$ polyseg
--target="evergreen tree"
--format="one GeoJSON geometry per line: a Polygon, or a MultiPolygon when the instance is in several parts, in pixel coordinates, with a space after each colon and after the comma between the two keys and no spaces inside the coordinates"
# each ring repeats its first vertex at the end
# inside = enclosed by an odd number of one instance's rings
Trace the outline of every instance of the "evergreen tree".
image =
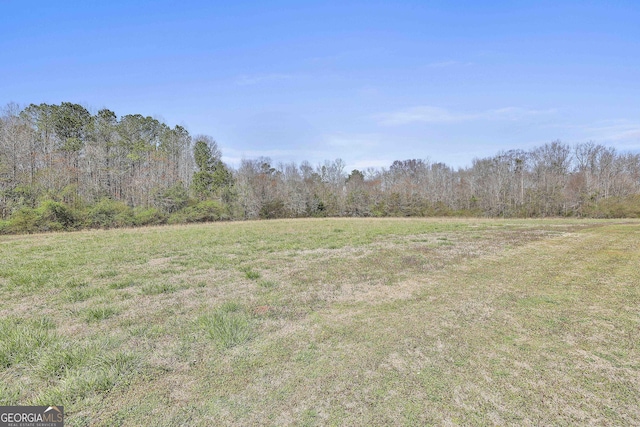
{"type": "Polygon", "coordinates": [[[231,201],[232,195],[231,189],[233,177],[220,158],[220,152],[215,141],[209,137],[198,137],[194,147],[194,158],[198,171],[193,174],[191,188],[195,196],[201,200],[205,200],[211,198],[219,198],[223,201],[227,202],[231,201]]]}

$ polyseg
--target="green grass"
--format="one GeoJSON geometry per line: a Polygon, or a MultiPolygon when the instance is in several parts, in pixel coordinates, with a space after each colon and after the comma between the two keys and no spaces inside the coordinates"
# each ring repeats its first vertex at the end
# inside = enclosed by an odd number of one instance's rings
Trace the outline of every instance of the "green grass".
{"type": "Polygon", "coordinates": [[[123,289],[131,287],[135,285],[135,281],[131,280],[122,280],[124,281],[112,282],[107,286],[111,289],[123,289]]]}
{"type": "Polygon", "coordinates": [[[270,289],[271,288],[277,287],[277,283],[273,282],[275,281],[264,280],[260,280],[258,283],[258,285],[264,288],[270,289]]]}
{"type": "Polygon", "coordinates": [[[87,322],[98,322],[109,318],[117,314],[118,310],[112,307],[98,306],[100,307],[91,307],[85,310],[85,317],[87,322]]]}
{"type": "Polygon", "coordinates": [[[255,271],[249,267],[245,267],[240,270],[245,273],[245,277],[248,279],[252,280],[256,280],[262,276],[259,272],[255,271]]]}
{"type": "Polygon", "coordinates": [[[145,295],[157,295],[165,293],[172,293],[177,290],[176,286],[166,283],[162,283],[158,284],[156,283],[154,284],[150,284],[142,287],[142,293],[145,295]]]}
{"type": "Polygon", "coordinates": [[[68,425],[609,425],[640,425],[640,221],[428,219],[349,219],[341,218],[222,223],[119,230],[0,237],[0,405],[64,404],[68,425]]]}
{"type": "Polygon", "coordinates": [[[0,321],[0,367],[5,368],[28,363],[38,357],[38,353],[43,352],[56,341],[57,337],[52,331],[53,325],[48,321],[38,321],[30,319],[2,318],[0,321]]]}
{"type": "Polygon", "coordinates": [[[222,348],[228,348],[243,344],[251,338],[252,333],[251,320],[237,303],[225,303],[218,309],[210,313],[205,314],[198,319],[198,323],[203,333],[207,336],[222,348]]]}

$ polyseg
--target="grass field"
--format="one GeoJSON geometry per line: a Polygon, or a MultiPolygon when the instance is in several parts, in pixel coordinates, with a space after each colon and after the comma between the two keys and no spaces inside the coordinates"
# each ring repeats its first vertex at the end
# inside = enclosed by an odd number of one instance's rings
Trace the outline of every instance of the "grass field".
{"type": "Polygon", "coordinates": [[[307,219],[229,223],[23,236],[0,236],[0,405],[65,405],[67,425],[194,425],[526,425],[640,425],[640,221],[427,219],[307,219]]]}

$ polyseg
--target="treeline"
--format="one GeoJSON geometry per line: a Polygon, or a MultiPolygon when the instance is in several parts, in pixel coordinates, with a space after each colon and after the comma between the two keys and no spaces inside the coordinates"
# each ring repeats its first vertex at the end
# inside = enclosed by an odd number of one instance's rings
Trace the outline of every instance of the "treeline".
{"type": "Polygon", "coordinates": [[[516,217],[568,216],[585,217],[640,217],[640,154],[618,153],[615,149],[590,142],[571,146],[555,141],[529,151],[513,150],[482,159],[475,159],[470,167],[454,169],[442,163],[417,159],[396,161],[387,168],[347,171],[341,159],[314,166],[307,162],[273,165],[269,158],[244,159],[235,171],[223,163],[216,142],[207,135],[191,136],[182,126],[171,127],[154,118],[137,114],[119,117],[107,108],[93,113],[78,104],[63,103],[59,105],[33,104],[23,109],[12,103],[5,107],[0,118],[0,234],[41,231],[238,219],[338,216],[493,216],[516,217]]]}

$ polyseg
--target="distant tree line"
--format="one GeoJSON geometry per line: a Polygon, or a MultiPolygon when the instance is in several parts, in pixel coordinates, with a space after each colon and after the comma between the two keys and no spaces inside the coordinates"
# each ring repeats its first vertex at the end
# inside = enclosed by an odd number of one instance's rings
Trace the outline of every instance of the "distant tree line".
{"type": "Polygon", "coordinates": [[[538,217],[553,216],[600,217],[640,217],[640,154],[618,153],[615,149],[590,142],[571,146],[555,141],[529,151],[511,150],[487,158],[475,159],[470,167],[454,169],[442,163],[421,159],[399,160],[384,168],[346,171],[345,163],[339,159],[314,166],[308,162],[273,165],[269,158],[243,159],[236,171],[224,164],[217,143],[207,135],[192,136],[181,126],[170,127],[157,119],[136,114],[119,117],[107,108],[92,113],[81,105],[64,102],[59,105],[33,104],[23,109],[14,104],[7,105],[0,116],[0,233],[12,233],[78,229],[88,227],[109,227],[238,219],[339,216],[438,216],[538,217]]]}

